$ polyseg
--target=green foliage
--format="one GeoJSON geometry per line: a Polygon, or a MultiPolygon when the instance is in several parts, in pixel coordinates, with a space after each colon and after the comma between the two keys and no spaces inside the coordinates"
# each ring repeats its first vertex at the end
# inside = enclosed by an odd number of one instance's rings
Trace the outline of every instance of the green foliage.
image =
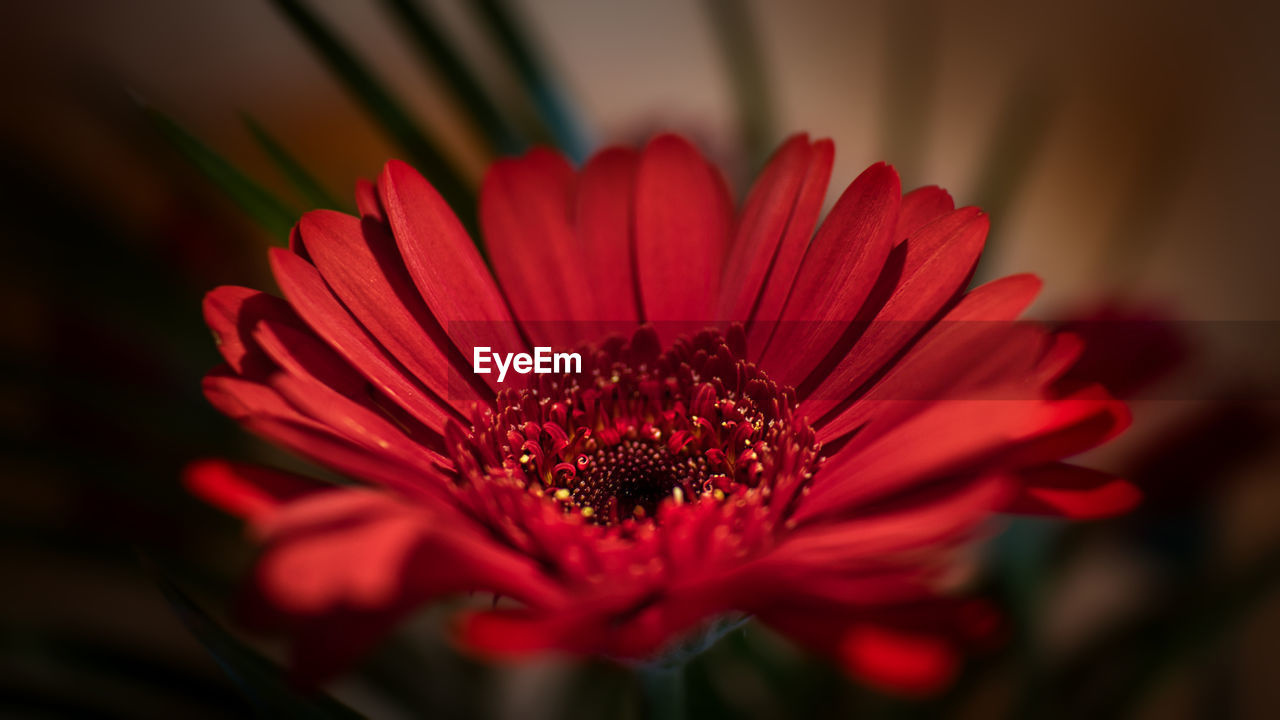
{"type": "Polygon", "coordinates": [[[299,213],[210,148],[174,120],[161,112],[143,104],[142,109],[165,138],[203,174],[218,187],[251,218],[281,244],[286,244],[290,231],[299,213]]]}
{"type": "Polygon", "coordinates": [[[344,210],[345,206],[329,193],[317,179],[264,128],[250,116],[246,115],[242,118],[250,132],[281,173],[294,187],[310,208],[321,208],[344,210]]]}

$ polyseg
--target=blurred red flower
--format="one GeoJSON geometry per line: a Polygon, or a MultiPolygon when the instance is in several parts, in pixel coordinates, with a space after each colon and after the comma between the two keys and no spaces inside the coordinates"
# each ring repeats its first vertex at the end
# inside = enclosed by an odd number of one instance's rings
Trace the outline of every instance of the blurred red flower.
{"type": "Polygon", "coordinates": [[[271,470],[211,460],[192,467],[187,480],[197,494],[247,519],[264,546],[251,589],[253,620],[292,633],[296,670],[314,679],[340,671],[407,613],[440,596],[483,590],[517,604],[459,617],[458,636],[470,648],[499,655],[555,649],[644,661],[667,653],[720,618],[750,615],[883,687],[912,692],[934,690],[955,672],[957,648],[993,626],[991,615],[942,593],[942,576],[996,512],[1028,512],[1087,518],[1125,511],[1138,500],[1133,486],[1108,474],[1059,462],[1114,436],[1128,423],[1126,408],[1099,386],[1050,391],[1082,349],[1076,337],[1015,321],[1039,289],[1035,277],[1014,275],[965,292],[986,236],[988,218],[931,186],[903,195],[894,169],[877,163],[855,179],[814,233],[831,169],[833,144],[794,136],[775,153],[736,214],[718,171],[681,137],[661,136],[639,151],[607,148],[577,172],[556,154],[541,150],[495,164],[481,188],[481,221],[492,272],[456,218],[428,182],[403,162],[389,162],[377,182],[357,187],[360,218],[319,210],[300,219],[289,250],[273,250],[270,260],[284,300],[248,288],[222,287],[208,294],[204,311],[227,362],[204,381],[209,400],[251,430],[360,482],[338,487],[271,470]],[[527,352],[532,345],[582,349],[582,373],[496,377],[471,372],[473,348],[527,352]]]}
{"type": "Polygon", "coordinates": [[[1105,298],[1101,301],[1068,314],[1065,320],[1057,324],[1058,329],[1079,337],[1085,348],[1072,368],[1061,377],[1057,384],[1060,391],[1066,392],[1083,384],[1099,383],[1118,398],[1129,399],[1162,380],[1189,362],[1193,355],[1192,342],[1172,313],[1153,305],[1148,306],[1125,303],[1115,298],[1105,298]]]}

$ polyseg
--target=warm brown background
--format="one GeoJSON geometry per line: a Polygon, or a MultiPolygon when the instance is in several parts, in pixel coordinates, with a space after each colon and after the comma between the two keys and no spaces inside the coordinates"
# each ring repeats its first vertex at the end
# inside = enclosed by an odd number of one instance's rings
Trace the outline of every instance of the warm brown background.
{"type": "MultiPolygon", "coordinates": [[[[1280,176],[1280,5],[1264,2],[856,2],[748,2],[760,41],[777,138],[801,129],[837,142],[833,196],[867,164],[884,158],[898,166],[906,185],[937,184],[994,212],[993,252],[987,274],[1034,271],[1047,281],[1037,312],[1050,317],[1110,296],[1153,305],[1190,324],[1201,344],[1184,391],[1138,403],[1138,438],[1153,436],[1224,388],[1240,388],[1267,412],[1276,410],[1280,335],[1269,321],[1280,322],[1280,240],[1275,229],[1280,176]]],[[[265,238],[139,124],[125,88],[171,115],[268,185],[286,191],[243,128],[239,112],[253,114],[340,194],[396,152],[267,1],[78,0],[6,4],[0,11],[0,147],[6,156],[5,188],[35,184],[108,220],[138,256],[170,262],[185,292],[172,308],[198,330],[198,291],[219,282],[263,283],[265,238]]],[[[663,126],[689,133],[733,165],[737,129],[727,75],[704,4],[690,0],[610,1],[526,0],[513,4],[598,142],[633,140],[663,126]]],[[[123,563],[81,558],[46,540],[86,515],[82,466],[69,478],[44,454],[19,450],[4,461],[1,514],[18,528],[47,523],[53,535],[5,534],[0,615],[9,631],[46,627],[145,645],[216,675],[150,589],[123,563]]],[[[489,159],[476,137],[376,2],[316,0],[312,3],[403,98],[474,182],[489,159]]],[[[1213,688],[1205,690],[1196,660],[1145,711],[1149,717],[1198,717],[1214,696],[1240,716],[1264,718],[1280,707],[1280,605],[1274,597],[1211,655],[1213,688]]],[[[18,262],[0,271],[0,321],[7,354],[20,358],[70,352],[82,370],[119,334],[73,308],[93,296],[68,292],[55,264],[32,269],[18,262]],[[67,346],[67,314],[106,337],[67,346]]],[[[1280,457],[1270,434],[1210,504],[1211,567],[1226,574],[1280,541],[1280,457]]],[[[1067,580],[1050,608],[1049,645],[1069,646],[1080,623],[1130,611],[1138,594],[1160,587],[1160,569],[1107,546],[1067,580]]],[[[430,1],[500,97],[515,88],[460,0],[430,1]]],[[[35,384],[16,372],[5,380],[3,422],[21,447],[32,427],[62,422],[35,384]]],[[[11,192],[9,243],[59,243],[11,192]]],[[[103,432],[93,422],[80,422],[61,437],[69,447],[103,432]]],[[[211,452],[190,437],[165,457],[211,452]]],[[[119,521],[105,522],[104,544],[120,537],[119,521]]],[[[147,517],[168,512],[144,496],[147,517]]],[[[10,651],[5,668],[33,660],[10,651]]],[[[509,684],[525,693],[537,682],[514,679],[509,684]]],[[[174,387],[197,378],[174,371],[174,387]]],[[[41,682],[63,682],[25,667],[41,682]]]]}

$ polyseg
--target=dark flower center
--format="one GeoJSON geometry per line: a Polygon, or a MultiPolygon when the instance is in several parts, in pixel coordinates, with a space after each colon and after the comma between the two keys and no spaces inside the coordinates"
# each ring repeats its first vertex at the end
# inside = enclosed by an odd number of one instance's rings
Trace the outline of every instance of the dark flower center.
{"type": "Polygon", "coordinates": [[[654,515],[660,502],[672,496],[676,489],[691,497],[700,490],[711,474],[706,458],[685,453],[674,453],[659,441],[648,439],[626,439],[617,444],[599,448],[593,454],[579,457],[580,470],[569,483],[570,499],[583,511],[589,508],[603,520],[630,515],[640,518],[654,515]]]}
{"type": "Polygon", "coordinates": [[[665,508],[690,503],[748,503],[765,508],[770,523],[783,521],[817,468],[819,446],[805,420],[794,416],[795,394],[790,387],[778,385],[752,364],[737,358],[720,335],[708,331],[659,353],[655,332],[644,327],[627,343],[617,339],[583,350],[583,372],[570,375],[533,375],[529,387],[499,392],[494,411],[475,418],[470,429],[455,428],[448,441],[465,482],[515,484],[592,524],[627,527],[661,520],[665,508]]]}

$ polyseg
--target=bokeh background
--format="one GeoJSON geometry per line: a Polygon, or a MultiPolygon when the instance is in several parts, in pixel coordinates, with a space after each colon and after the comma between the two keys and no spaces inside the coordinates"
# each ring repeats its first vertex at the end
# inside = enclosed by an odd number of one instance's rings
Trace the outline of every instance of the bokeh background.
{"type": "MultiPolygon", "coordinates": [[[[1134,357],[1131,376],[1109,379],[1133,399],[1136,428],[1092,461],[1125,471],[1148,490],[1149,503],[1131,517],[1076,527],[1028,521],[1010,523],[975,570],[975,589],[1007,610],[1008,642],[970,663],[955,689],[929,700],[882,697],[752,625],[729,636],[689,669],[690,707],[706,716],[992,716],[1277,717],[1280,703],[1280,452],[1275,441],[1280,413],[1280,241],[1274,225],[1280,186],[1280,6],[1262,2],[890,2],[682,0],[345,1],[52,0],[0,8],[0,206],[5,260],[0,268],[0,579],[0,712],[17,716],[228,717],[253,707],[204,646],[232,624],[223,612],[251,552],[237,525],[184,494],[178,476],[187,460],[215,454],[297,465],[216,415],[199,396],[199,377],[218,360],[199,314],[200,295],[218,283],[270,286],[264,250],[278,239],[193,162],[192,137],[283,203],[270,209],[291,218],[326,193],[346,205],[354,182],[408,149],[318,52],[288,8],[311,12],[393,96],[466,188],[475,188],[489,159],[526,141],[559,142],[573,154],[675,128],[720,160],[739,194],[773,145],[796,130],[836,140],[831,200],[865,166],[882,158],[896,165],[907,187],[936,183],[994,216],[984,277],[1031,270],[1046,281],[1035,315],[1071,325],[1134,357]],[[456,73],[425,59],[403,13],[408,6],[429,19],[475,76],[516,139],[498,143],[457,90],[456,73]],[[324,192],[297,190],[263,133],[309,170],[324,192]],[[533,54],[525,65],[512,61],[510,38],[494,30],[496,7],[533,54]]],[[[330,692],[357,712],[382,717],[586,717],[637,713],[635,680],[611,664],[551,658],[520,666],[490,666],[454,652],[430,611],[330,692]]],[[[246,639],[269,658],[270,640],[246,639]]]]}

